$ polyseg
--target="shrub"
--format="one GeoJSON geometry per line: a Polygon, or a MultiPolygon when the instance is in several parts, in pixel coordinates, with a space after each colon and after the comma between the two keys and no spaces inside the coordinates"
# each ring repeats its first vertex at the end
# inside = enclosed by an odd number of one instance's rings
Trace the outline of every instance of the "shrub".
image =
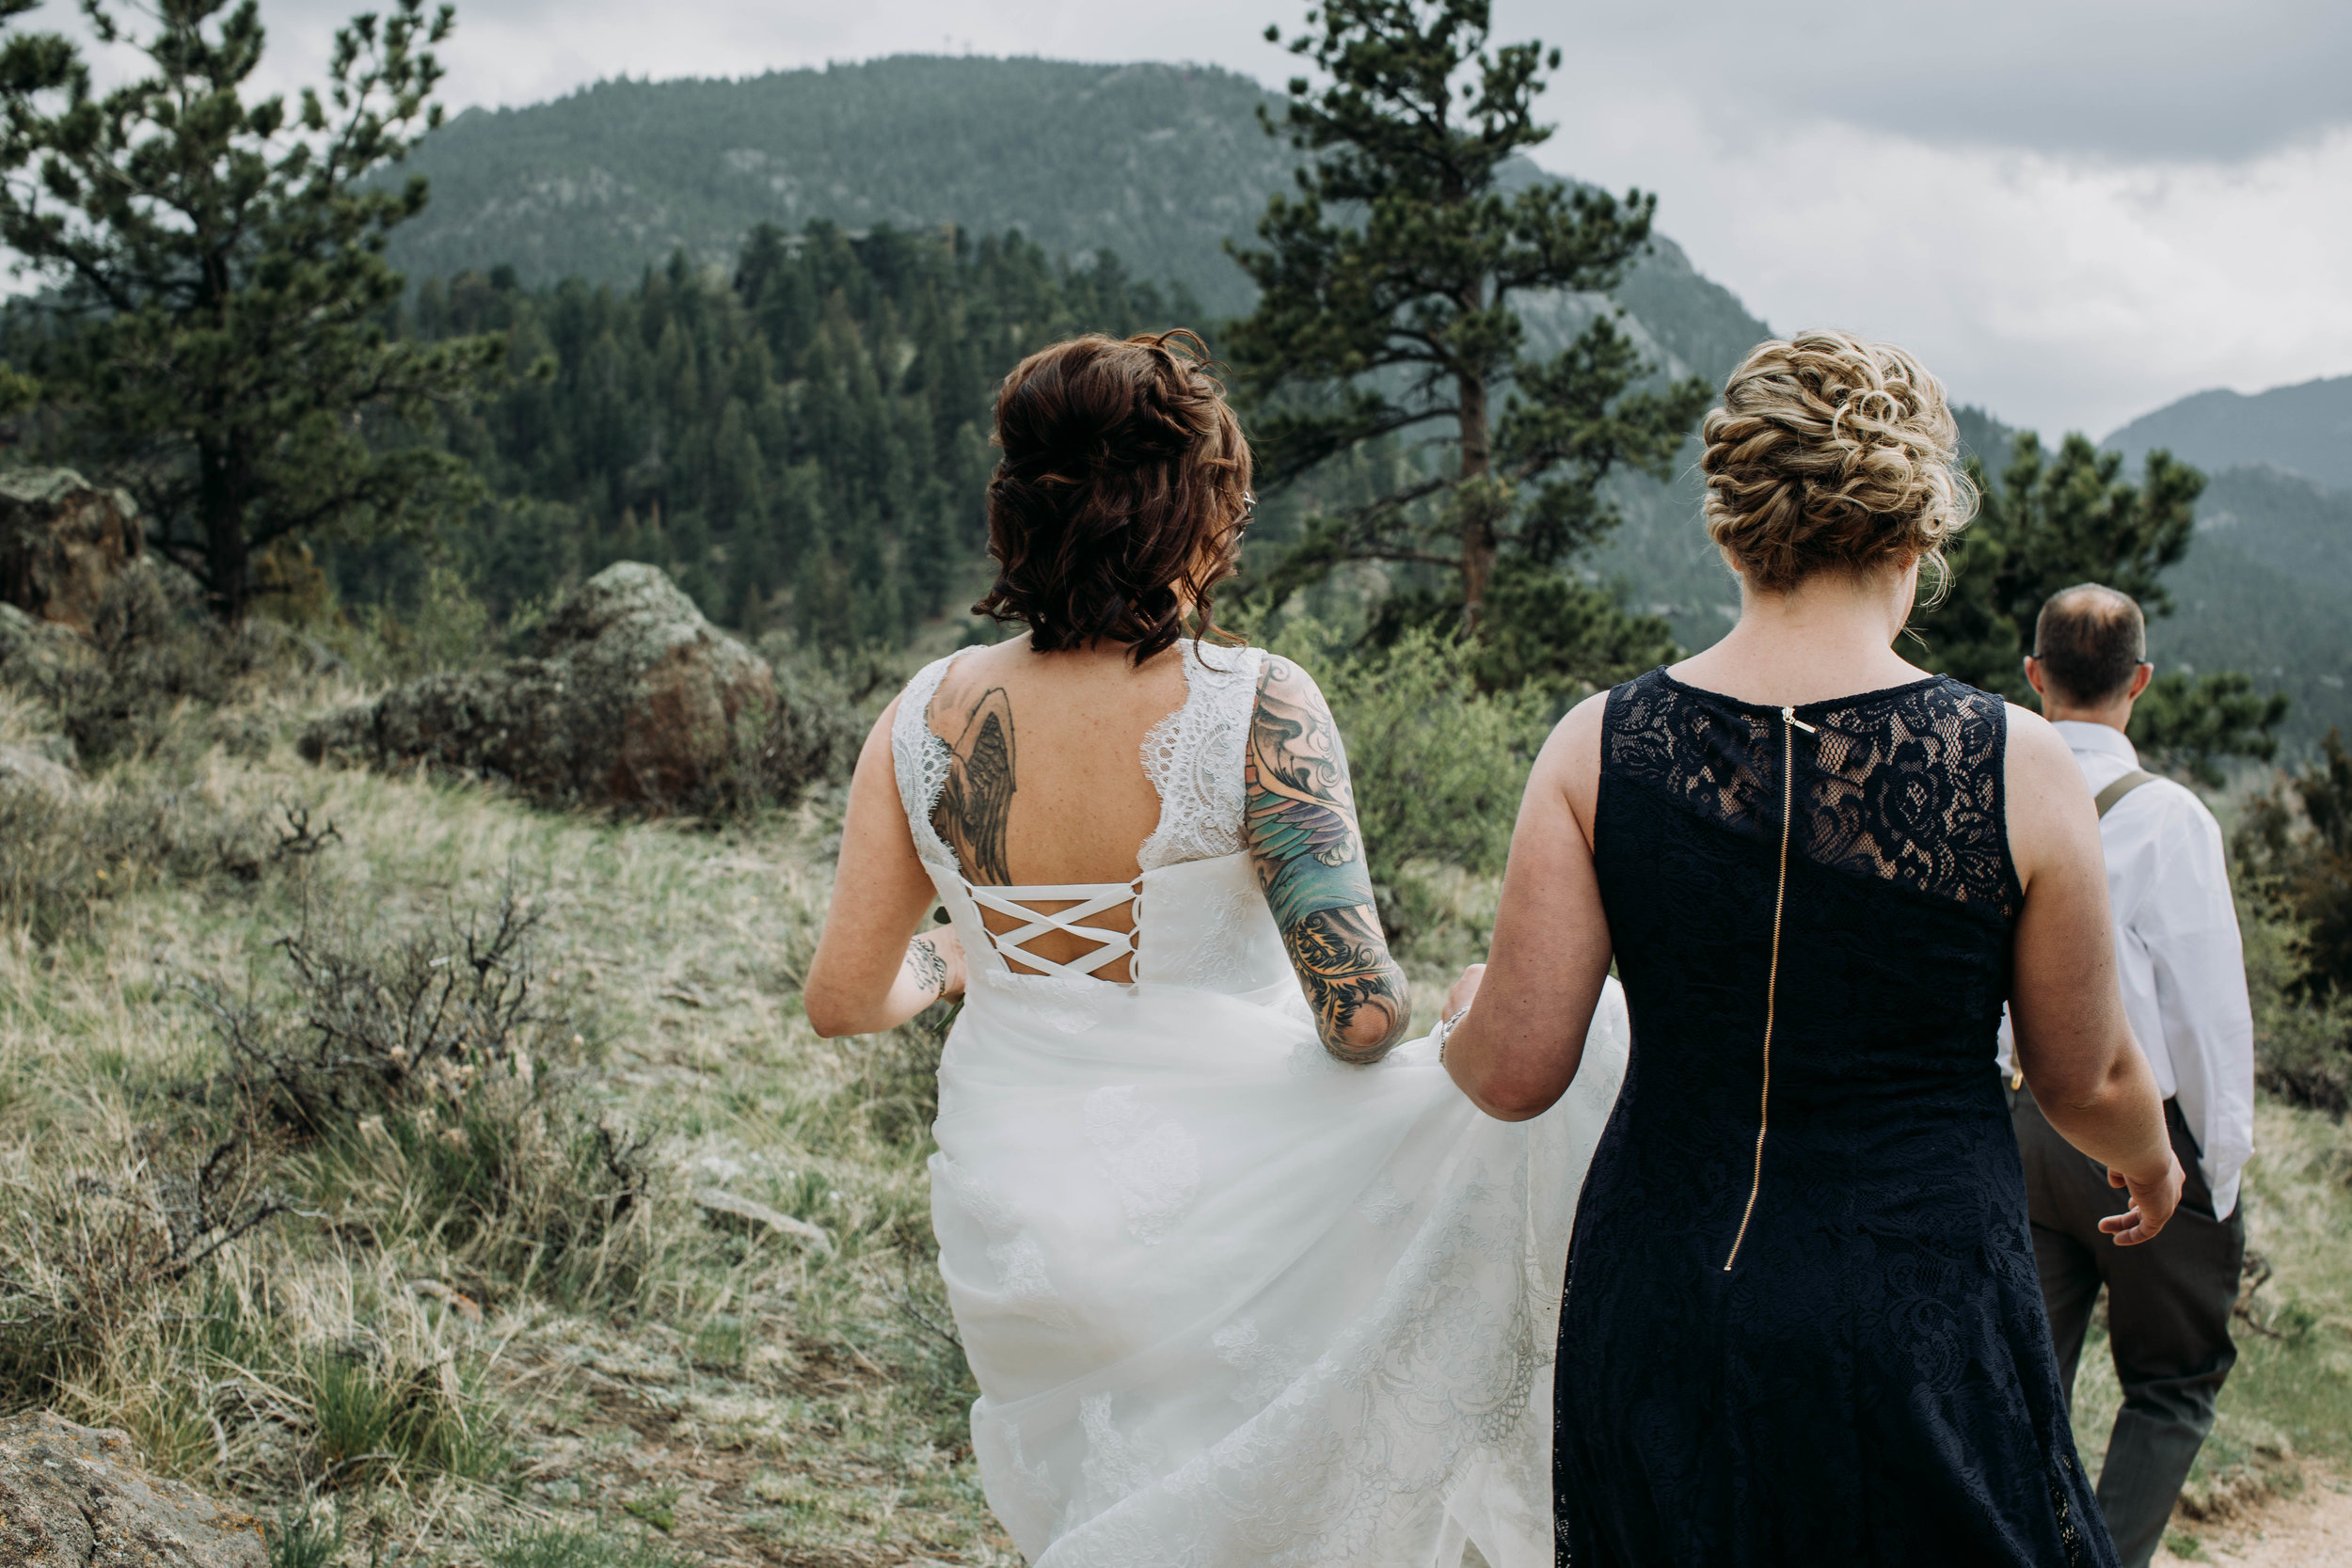
{"type": "Polygon", "coordinates": [[[290,995],[240,1004],[208,984],[191,979],[190,989],[209,1012],[239,1085],[292,1128],[311,1135],[334,1132],[406,1097],[443,1099],[466,1087],[484,1065],[527,1057],[532,1043],[567,1024],[561,1012],[538,1006],[531,940],[541,917],[509,885],[490,914],[389,940],[318,927],[278,939],[290,971],[290,995]]]}
{"type": "Polygon", "coordinates": [[[1324,627],[1295,619],[1275,640],[1273,652],[1298,662],[1318,678],[1345,742],[1369,864],[1392,939],[1404,937],[1438,917],[1437,898],[1410,870],[1419,862],[1490,876],[1502,870],[1520,798],[1533,760],[1548,734],[1551,702],[1534,686],[1489,693],[1478,688],[1475,650],[1456,638],[1426,628],[1408,629],[1386,648],[1351,655],[1338,654],[1324,627]]]}
{"type": "Polygon", "coordinates": [[[268,731],[247,722],[186,723],[180,713],[188,705],[212,709],[230,701],[279,647],[279,633],[258,619],[231,628],[205,612],[188,586],[151,564],[123,573],[107,590],[92,626],[93,657],[66,660],[44,674],[36,689],[56,707],[62,728],[88,768],[188,746],[199,752],[217,742],[243,755],[267,751],[268,731]]]}
{"type": "Polygon", "coordinates": [[[287,1198],[271,1183],[274,1150],[267,1140],[246,1127],[207,1136],[196,1126],[148,1129],[110,1156],[70,1169],[36,1160],[9,1173],[10,1201],[0,1209],[0,1398],[11,1404],[49,1399],[63,1384],[108,1360],[133,1333],[152,1328],[169,1292],[227,1246],[288,1210],[287,1198]]]}
{"type": "Polygon", "coordinates": [[[2313,996],[2308,988],[2304,944],[2300,929],[2254,889],[2242,889],[2238,906],[2247,979],[2253,1018],[2257,1081],[2262,1086],[2294,1103],[2311,1106],[2340,1117],[2352,1107],[2352,998],[2333,994],[2313,996]]]}
{"type": "Polygon", "coordinates": [[[805,645],[787,633],[772,633],[761,640],[758,650],[774,673],[780,709],[774,729],[760,748],[763,800],[787,804],[812,786],[847,784],[869,727],[908,674],[903,658],[871,653],[827,652],[805,645]]]}
{"type": "Polygon", "coordinates": [[[2317,761],[2250,804],[2233,838],[2249,993],[2254,1006],[2258,1073],[2265,1085],[2295,1101],[2341,1115],[2352,1107],[2352,754],[2332,730],[2317,761]]]}
{"type": "Polygon", "coordinates": [[[488,1285],[546,1291],[564,1298],[631,1290],[650,1251],[645,1221],[653,1174],[645,1141],[603,1124],[579,1093],[576,1077],[560,1065],[586,1043],[567,1007],[540,986],[532,942],[540,917],[510,884],[488,910],[400,937],[315,928],[279,941],[286,962],[282,988],[240,1001],[199,978],[186,982],[212,1020],[230,1066],[224,1088],[242,1103],[318,1145],[321,1180],[378,1194],[349,1218],[385,1246],[404,1236],[428,1235],[488,1285]]]}

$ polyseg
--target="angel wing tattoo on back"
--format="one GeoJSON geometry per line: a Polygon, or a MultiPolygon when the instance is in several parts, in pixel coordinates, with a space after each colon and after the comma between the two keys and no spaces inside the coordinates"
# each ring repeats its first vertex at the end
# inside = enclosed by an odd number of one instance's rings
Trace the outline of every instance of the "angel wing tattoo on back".
{"type": "Polygon", "coordinates": [[[1006,854],[1007,825],[1016,785],[1013,724],[1009,697],[1002,688],[990,688],[969,709],[960,736],[948,745],[953,761],[933,816],[933,827],[953,850],[966,878],[978,886],[1004,886],[1011,883],[1006,854]]]}
{"type": "Polygon", "coordinates": [[[1351,1063],[1376,1061],[1402,1037],[1410,1019],[1409,988],[1387,949],[1364,858],[1343,747],[1328,709],[1311,680],[1284,659],[1267,658],[1245,756],[1245,832],[1263,893],[1318,1021],[1318,1030],[1327,1051],[1351,1063]]]}

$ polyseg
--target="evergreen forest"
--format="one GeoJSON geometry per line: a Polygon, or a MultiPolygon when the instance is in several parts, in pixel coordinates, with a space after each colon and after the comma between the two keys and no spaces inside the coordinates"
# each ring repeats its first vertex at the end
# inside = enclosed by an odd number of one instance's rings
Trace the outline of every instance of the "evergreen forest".
{"type": "MultiPolygon", "coordinates": [[[[918,624],[969,601],[983,582],[989,399],[1007,368],[1043,344],[1089,329],[1124,335],[1175,325],[1198,314],[1184,293],[1134,280],[1107,252],[1072,267],[1017,234],[974,239],[960,230],[848,232],[820,220],[797,236],[763,225],[747,239],[732,274],[695,266],[681,253],[626,291],[573,279],[530,289],[508,267],[422,283],[404,314],[405,329],[429,341],[502,332],[516,372],[501,390],[446,420],[446,440],[485,477],[493,498],[442,535],[449,558],[496,619],[509,621],[615,560],[664,565],[712,619],[751,632],[800,607],[787,623],[818,646],[900,646],[918,624]]],[[[327,544],[323,562],[345,602],[411,604],[428,584],[427,559],[398,540],[327,544]]]]}

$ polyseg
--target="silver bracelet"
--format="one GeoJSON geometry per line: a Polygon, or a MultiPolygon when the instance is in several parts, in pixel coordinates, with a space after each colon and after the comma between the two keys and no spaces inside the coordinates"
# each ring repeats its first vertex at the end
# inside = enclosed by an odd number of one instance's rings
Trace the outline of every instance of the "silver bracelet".
{"type": "Polygon", "coordinates": [[[1451,1036],[1470,1009],[1466,1006],[1461,1011],[1449,1018],[1442,1016],[1435,1032],[1438,1039],[1438,1049],[1437,1059],[1441,1066],[1445,1063],[1447,1050],[1450,1044],[1451,1036]]]}

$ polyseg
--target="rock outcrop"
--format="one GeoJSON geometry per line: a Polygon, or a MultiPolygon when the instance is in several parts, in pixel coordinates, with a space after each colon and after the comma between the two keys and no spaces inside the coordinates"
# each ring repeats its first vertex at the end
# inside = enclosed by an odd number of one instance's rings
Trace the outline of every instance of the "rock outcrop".
{"type": "Polygon", "coordinates": [[[71,800],[78,793],[81,781],[72,769],[55,758],[30,747],[0,744],[0,793],[20,790],[33,793],[60,803],[71,800]]]}
{"type": "Polygon", "coordinates": [[[600,572],[558,608],[540,637],[535,655],[494,672],[435,675],[397,688],[371,705],[328,716],[309,727],[298,745],[310,760],[384,768],[416,764],[506,780],[544,803],[613,804],[660,810],[697,805],[755,768],[780,712],[772,672],[753,651],[710,624],[657,567],[626,562],[600,572]]]}
{"type": "Polygon", "coordinates": [[[142,551],[143,532],[135,504],[124,490],[93,486],[72,469],[55,468],[0,472],[0,601],[20,608],[34,619],[61,624],[86,634],[91,631],[106,589],[142,551]]]}
{"type": "Polygon", "coordinates": [[[44,1411],[0,1421],[0,1562],[15,1568],[267,1568],[269,1559],[261,1521],[212,1499],[184,1482],[155,1477],[148,1473],[124,1432],[80,1427],[44,1411]]]}

